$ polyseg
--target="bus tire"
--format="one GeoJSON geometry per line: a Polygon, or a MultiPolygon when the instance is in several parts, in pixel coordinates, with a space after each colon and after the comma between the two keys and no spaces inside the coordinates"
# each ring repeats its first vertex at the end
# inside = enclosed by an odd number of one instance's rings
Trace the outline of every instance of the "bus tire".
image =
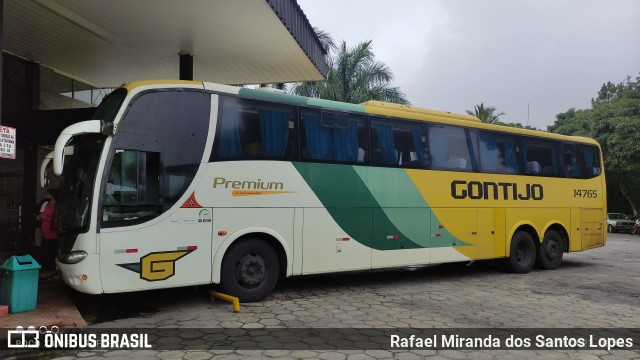
{"type": "Polygon", "coordinates": [[[513,272],[523,274],[528,273],[532,268],[536,259],[536,249],[534,241],[529,233],[522,231],[517,231],[514,235],[511,241],[510,251],[510,255],[507,261],[508,268],[513,272]]]}
{"type": "Polygon", "coordinates": [[[242,240],[230,248],[225,255],[221,267],[221,285],[226,294],[238,297],[241,302],[255,302],[263,300],[271,293],[277,282],[279,275],[279,266],[277,254],[271,246],[262,240],[251,238],[250,239],[242,240]]]}
{"type": "Polygon", "coordinates": [[[542,269],[551,270],[556,269],[561,265],[563,256],[563,243],[562,238],[555,230],[548,230],[546,233],[537,253],[536,265],[542,269]]]}

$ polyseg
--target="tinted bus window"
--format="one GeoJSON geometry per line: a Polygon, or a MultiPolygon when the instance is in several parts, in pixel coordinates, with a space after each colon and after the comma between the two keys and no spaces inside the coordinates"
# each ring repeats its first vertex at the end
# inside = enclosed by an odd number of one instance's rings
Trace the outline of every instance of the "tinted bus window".
{"type": "Polygon", "coordinates": [[[598,148],[596,146],[584,145],[579,145],[580,152],[579,157],[582,163],[581,176],[584,178],[591,178],[600,175],[601,171],[600,156],[598,148]]]}
{"type": "Polygon", "coordinates": [[[405,122],[394,122],[381,120],[372,120],[372,132],[371,136],[372,148],[372,161],[373,165],[387,166],[397,166],[413,168],[427,168],[430,164],[428,152],[428,146],[427,137],[424,125],[405,122]]]}
{"type": "Polygon", "coordinates": [[[520,172],[519,159],[519,148],[516,137],[486,132],[480,132],[480,169],[484,172],[488,172],[510,174],[516,174],[520,172]]]}
{"type": "Polygon", "coordinates": [[[220,160],[258,159],[294,159],[296,154],[295,113],[295,107],[291,106],[238,98],[221,96],[221,102],[216,141],[214,146],[215,152],[213,158],[220,160]]]}
{"type": "Polygon", "coordinates": [[[131,150],[116,150],[109,173],[105,190],[102,219],[105,227],[140,223],[158,215],[163,211],[160,202],[160,155],[156,152],[147,152],[131,150]]]}
{"type": "Polygon", "coordinates": [[[580,167],[579,169],[576,147],[574,144],[562,143],[562,176],[570,178],[580,178],[580,167]]]}
{"type": "Polygon", "coordinates": [[[530,175],[559,176],[559,164],[557,146],[556,142],[536,139],[526,139],[524,143],[524,164],[526,164],[525,173],[530,175]]]}
{"type": "Polygon", "coordinates": [[[447,126],[438,126],[429,127],[429,147],[433,163],[432,168],[440,169],[462,171],[472,171],[477,164],[477,160],[475,156],[475,148],[476,146],[475,133],[469,131],[462,128],[447,126]]]}
{"type": "MultiPolygon", "coordinates": [[[[197,171],[202,160],[208,133],[211,101],[211,95],[204,91],[152,91],[142,94],[131,102],[125,116],[120,123],[112,145],[115,149],[138,150],[146,152],[157,152],[158,162],[162,165],[159,171],[162,178],[161,200],[163,212],[171,207],[182,195],[190,185],[197,171]]],[[[111,158],[112,164],[107,166],[114,166],[119,155],[115,152],[111,158]]],[[[155,155],[149,155],[153,160],[155,155]]]]}
{"type": "Polygon", "coordinates": [[[314,109],[302,108],[301,113],[301,150],[302,158],[306,160],[348,163],[368,163],[368,141],[367,126],[364,117],[346,113],[327,111],[321,111],[314,109]]]}

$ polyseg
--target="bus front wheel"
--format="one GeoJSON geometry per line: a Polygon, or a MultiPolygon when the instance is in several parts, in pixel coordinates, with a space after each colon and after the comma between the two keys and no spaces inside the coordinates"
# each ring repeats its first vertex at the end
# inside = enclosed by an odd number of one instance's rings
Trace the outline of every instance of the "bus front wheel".
{"type": "Polygon", "coordinates": [[[507,260],[507,264],[510,270],[516,273],[526,274],[532,269],[536,259],[536,250],[534,241],[529,233],[522,231],[517,231],[514,235],[511,241],[510,251],[510,255],[507,260]]]}
{"type": "Polygon", "coordinates": [[[555,230],[548,230],[546,233],[538,251],[536,264],[541,268],[549,270],[557,269],[561,265],[563,254],[562,238],[555,230]]]}
{"type": "Polygon", "coordinates": [[[230,295],[238,297],[241,302],[252,302],[261,301],[269,295],[275,286],[277,282],[279,274],[279,265],[277,255],[273,248],[265,242],[257,239],[247,239],[241,241],[230,248],[224,258],[222,263],[221,284],[224,291],[230,295]]]}

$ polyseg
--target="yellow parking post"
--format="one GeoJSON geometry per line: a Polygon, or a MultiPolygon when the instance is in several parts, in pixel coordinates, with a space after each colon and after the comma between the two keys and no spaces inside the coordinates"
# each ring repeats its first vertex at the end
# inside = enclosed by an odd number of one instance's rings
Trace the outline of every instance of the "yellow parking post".
{"type": "Polygon", "coordinates": [[[215,291],[210,291],[210,296],[212,301],[214,301],[216,297],[217,298],[232,303],[234,313],[235,312],[239,312],[240,310],[240,303],[238,298],[225,294],[215,291]]]}

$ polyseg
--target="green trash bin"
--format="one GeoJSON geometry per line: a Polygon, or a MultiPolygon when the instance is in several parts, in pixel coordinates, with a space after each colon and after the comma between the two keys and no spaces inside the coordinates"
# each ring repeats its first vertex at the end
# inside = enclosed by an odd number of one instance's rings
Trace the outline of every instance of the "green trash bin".
{"type": "Polygon", "coordinates": [[[23,256],[13,256],[6,260],[0,267],[0,278],[1,282],[0,287],[0,304],[9,306],[9,312],[13,313],[29,311],[36,309],[39,273],[40,265],[28,254],[23,256]]]}

